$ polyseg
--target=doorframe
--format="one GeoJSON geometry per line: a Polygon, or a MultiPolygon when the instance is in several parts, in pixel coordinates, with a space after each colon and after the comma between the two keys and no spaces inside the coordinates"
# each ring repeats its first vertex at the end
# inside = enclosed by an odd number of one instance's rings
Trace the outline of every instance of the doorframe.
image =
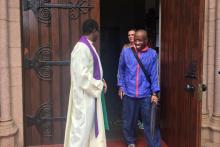
{"type": "MultiPolygon", "coordinates": [[[[24,126],[23,121],[19,122],[20,121],[16,121],[19,118],[23,118],[23,112],[19,111],[15,111],[15,113],[13,115],[13,119],[14,119],[19,130],[19,134],[17,135],[18,141],[18,146],[23,146],[24,142],[24,126]]],[[[11,108],[13,108],[15,106],[19,108],[24,108],[24,104],[22,103],[18,103],[20,104],[15,103],[16,96],[12,96],[13,100],[13,104],[11,104],[11,108]]],[[[20,52],[17,53],[19,54],[12,54],[10,51],[10,58],[12,58],[16,56],[20,56],[22,61],[22,45],[20,48],[20,52]]],[[[21,4],[19,0],[17,0],[14,5],[19,9],[21,14],[22,14],[22,6],[18,4],[21,4]]],[[[160,30],[159,34],[161,34],[161,1],[160,2],[160,10],[159,30],[160,30]]],[[[24,87],[20,88],[22,89],[18,89],[18,92],[22,94],[19,95],[22,95],[22,101],[24,100],[23,93],[24,87]]],[[[13,78],[11,78],[12,81],[21,80],[21,85],[23,85],[22,76],[17,79],[13,78]]],[[[20,74],[20,70],[22,70],[22,68],[23,64],[22,64],[19,70],[14,71],[15,76],[16,75],[20,74]]],[[[22,28],[22,15],[19,16],[21,16],[20,23],[20,27],[21,28],[22,28]]],[[[22,32],[18,39],[22,40],[22,32]]],[[[17,27],[16,26],[12,26],[12,28],[17,29],[17,27]]],[[[161,35],[160,36],[160,46],[161,44],[161,35]]],[[[22,31],[21,29],[20,29],[20,31],[22,31]]],[[[205,24],[205,21],[204,22],[205,24]]]]}

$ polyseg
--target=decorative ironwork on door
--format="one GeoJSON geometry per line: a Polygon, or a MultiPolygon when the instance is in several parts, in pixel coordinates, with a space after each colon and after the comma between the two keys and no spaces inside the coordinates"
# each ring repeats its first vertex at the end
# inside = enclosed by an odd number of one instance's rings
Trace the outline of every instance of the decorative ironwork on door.
{"type": "Polygon", "coordinates": [[[89,10],[93,8],[94,7],[90,5],[87,0],[79,0],[75,3],[69,2],[70,3],[66,3],[56,4],[50,3],[50,0],[23,0],[23,10],[25,11],[32,10],[36,16],[37,16],[39,21],[43,23],[50,23],[51,17],[51,11],[50,13],[51,8],[66,9],[70,10],[69,11],[69,17],[72,19],[77,19],[79,18],[81,14],[85,14],[88,13],[89,10]]]}
{"type": "Polygon", "coordinates": [[[52,131],[53,132],[52,122],[55,121],[65,121],[66,119],[66,117],[52,117],[52,105],[47,103],[45,103],[40,106],[34,116],[28,115],[26,115],[27,122],[27,126],[30,127],[34,125],[37,129],[40,134],[44,136],[51,136],[53,135],[52,131]]]}
{"type": "Polygon", "coordinates": [[[70,62],[69,60],[59,61],[51,61],[52,55],[52,51],[50,47],[51,46],[43,46],[45,47],[40,47],[37,51],[32,59],[27,57],[25,57],[23,61],[24,69],[31,69],[33,68],[36,72],[37,73],[39,78],[43,80],[52,80],[53,75],[52,66],[65,66],[70,64],[70,62]]]}

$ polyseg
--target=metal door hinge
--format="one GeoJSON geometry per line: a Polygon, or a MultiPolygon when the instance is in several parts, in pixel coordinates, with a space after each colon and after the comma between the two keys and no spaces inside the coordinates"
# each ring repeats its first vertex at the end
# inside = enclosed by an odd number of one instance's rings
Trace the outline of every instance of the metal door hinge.
{"type": "Polygon", "coordinates": [[[66,120],[66,116],[58,117],[53,117],[52,106],[51,104],[45,103],[46,104],[42,104],[38,109],[35,115],[26,115],[26,123],[28,127],[30,127],[35,126],[40,134],[44,136],[53,136],[53,125],[52,123],[56,121],[64,121],[66,120]]]}
{"type": "Polygon", "coordinates": [[[40,48],[39,48],[35,54],[33,58],[29,58],[25,57],[23,61],[23,68],[26,69],[34,69],[38,75],[39,78],[43,80],[52,80],[53,75],[53,71],[51,67],[54,66],[66,66],[70,65],[70,60],[56,61],[51,61],[52,57],[52,51],[50,47],[49,46],[45,46],[40,48]]]}
{"type": "Polygon", "coordinates": [[[89,1],[87,0],[79,0],[75,3],[70,2],[68,3],[62,3],[58,4],[54,3],[51,3],[50,0],[23,0],[23,10],[26,11],[31,10],[34,12],[35,16],[37,16],[39,21],[45,23],[50,23],[51,17],[51,8],[64,9],[68,9],[69,11],[69,15],[71,19],[75,19],[79,18],[81,14],[85,14],[88,13],[89,10],[93,8],[93,6],[89,4],[89,1]]]}

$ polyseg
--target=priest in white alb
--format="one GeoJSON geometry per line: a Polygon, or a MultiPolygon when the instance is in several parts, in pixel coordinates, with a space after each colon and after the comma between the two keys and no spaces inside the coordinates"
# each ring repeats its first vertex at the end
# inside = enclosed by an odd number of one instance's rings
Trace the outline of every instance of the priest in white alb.
{"type": "Polygon", "coordinates": [[[82,27],[83,35],[77,43],[74,48],[71,54],[71,64],[70,68],[71,74],[71,84],[69,100],[68,111],[66,123],[66,129],[65,134],[64,147],[106,147],[106,143],[105,128],[109,129],[107,119],[105,103],[105,99],[103,97],[103,91],[106,91],[107,87],[103,79],[103,73],[101,64],[99,56],[93,44],[97,39],[99,32],[99,27],[96,21],[89,19],[84,22],[82,27]]]}

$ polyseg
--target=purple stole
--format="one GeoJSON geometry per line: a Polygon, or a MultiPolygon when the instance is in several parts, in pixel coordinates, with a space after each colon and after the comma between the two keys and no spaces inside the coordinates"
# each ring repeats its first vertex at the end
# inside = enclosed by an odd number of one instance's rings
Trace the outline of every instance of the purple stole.
{"type": "MultiPolygon", "coordinates": [[[[100,69],[98,59],[96,54],[94,50],[93,49],[93,48],[85,36],[82,36],[79,41],[80,42],[81,42],[88,46],[93,57],[94,64],[93,69],[93,78],[95,78],[97,80],[101,80],[100,69]]],[[[95,136],[97,137],[99,133],[98,125],[97,112],[97,101],[95,98],[95,136]]]]}

